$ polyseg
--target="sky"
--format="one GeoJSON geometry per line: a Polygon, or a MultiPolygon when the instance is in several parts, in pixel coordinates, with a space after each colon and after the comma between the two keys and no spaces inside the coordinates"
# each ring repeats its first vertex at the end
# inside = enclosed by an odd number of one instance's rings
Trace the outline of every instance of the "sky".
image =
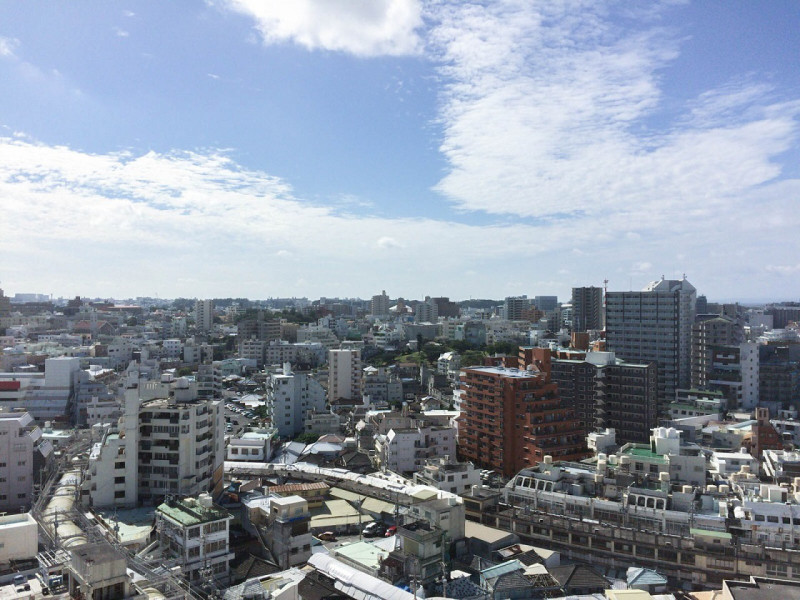
{"type": "Polygon", "coordinates": [[[798,300],[800,294],[800,4],[793,0],[607,1],[240,0],[0,3],[0,286],[7,292],[99,297],[369,297],[384,290],[392,297],[448,296],[454,299],[546,295],[567,299],[573,286],[608,284],[608,290],[638,289],[658,278],[687,278],[711,300],[798,300]]]}

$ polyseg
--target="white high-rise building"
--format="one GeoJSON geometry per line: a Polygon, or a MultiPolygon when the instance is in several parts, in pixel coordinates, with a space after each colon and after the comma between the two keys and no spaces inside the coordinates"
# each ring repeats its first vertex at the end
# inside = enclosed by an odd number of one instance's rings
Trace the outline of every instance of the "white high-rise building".
{"type": "Polygon", "coordinates": [[[197,397],[196,387],[184,378],[171,382],[139,381],[137,372],[130,370],[126,386],[124,414],[117,427],[109,430],[91,451],[83,489],[84,501],[98,507],[131,506],[157,501],[168,495],[196,495],[211,489],[221,482],[224,456],[224,409],[221,400],[204,400],[197,397]]]}
{"type": "Polygon", "coordinates": [[[390,299],[386,294],[385,290],[379,295],[373,296],[370,303],[370,312],[373,316],[382,317],[388,316],[390,313],[390,299]]]}
{"type": "Polygon", "coordinates": [[[289,362],[283,364],[283,372],[272,374],[266,384],[267,391],[266,402],[272,420],[272,424],[278,431],[278,435],[282,437],[293,437],[304,430],[304,419],[307,411],[325,412],[326,398],[325,390],[320,383],[307,374],[292,372],[289,362]]]}
{"type": "Polygon", "coordinates": [[[195,301],[195,323],[198,331],[209,332],[213,327],[213,310],[214,308],[213,301],[209,299],[195,301]]]}
{"type": "Polygon", "coordinates": [[[328,394],[331,404],[341,400],[354,400],[360,402],[362,394],[362,371],[360,349],[331,349],[329,353],[329,381],[328,394]]]}
{"type": "Polygon", "coordinates": [[[653,361],[657,363],[659,404],[663,406],[675,399],[675,389],[689,387],[691,374],[691,355],[692,327],[695,315],[696,289],[685,278],[681,280],[662,280],[653,282],[639,292],[608,292],[606,299],[606,337],[608,350],[615,352],[618,357],[626,361],[640,363],[653,361]]]}

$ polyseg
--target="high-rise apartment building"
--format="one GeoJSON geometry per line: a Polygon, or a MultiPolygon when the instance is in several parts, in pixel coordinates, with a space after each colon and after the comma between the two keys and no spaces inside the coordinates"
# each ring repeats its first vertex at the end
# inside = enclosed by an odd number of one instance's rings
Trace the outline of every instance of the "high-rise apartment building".
{"type": "Polygon", "coordinates": [[[604,324],[603,303],[603,289],[599,287],[578,287],[572,288],[572,331],[579,332],[602,329],[604,324]]]}
{"type": "Polygon", "coordinates": [[[524,320],[524,312],[531,307],[531,303],[527,296],[521,296],[519,297],[508,297],[504,300],[502,317],[509,320],[524,320]]]}
{"type": "Polygon", "coordinates": [[[547,312],[553,311],[557,308],[558,304],[558,296],[534,296],[533,301],[533,305],[540,310],[547,312]]]}
{"type": "Polygon", "coordinates": [[[751,410],[756,407],[759,401],[759,348],[757,344],[748,342],[733,346],[717,345],[710,347],[710,366],[706,384],[709,389],[722,392],[727,401],[727,409],[742,409],[751,410]]]}
{"type": "Polygon", "coordinates": [[[379,317],[384,317],[390,315],[390,299],[386,294],[384,289],[381,294],[373,296],[370,303],[370,314],[379,317]]]}
{"type": "Polygon", "coordinates": [[[361,402],[362,392],[362,370],[360,349],[331,349],[329,353],[329,363],[328,396],[331,404],[341,400],[347,400],[361,402]]]}
{"type": "Polygon", "coordinates": [[[543,461],[546,454],[563,461],[577,460],[586,456],[584,433],[572,408],[562,405],[557,386],[551,379],[550,351],[546,349],[534,349],[536,362],[527,370],[497,367],[475,367],[463,369],[461,413],[458,429],[459,454],[463,459],[510,476],[523,468],[533,466],[543,461]]]}
{"type": "Polygon", "coordinates": [[[418,303],[415,310],[415,322],[420,323],[435,323],[438,319],[438,306],[437,302],[428,296],[424,301],[418,303]]]}
{"type": "Polygon", "coordinates": [[[708,389],[712,368],[712,360],[713,348],[717,346],[737,346],[744,341],[744,333],[743,328],[737,320],[729,317],[718,315],[698,315],[692,327],[691,372],[691,387],[698,389],[708,389]]]}
{"type": "Polygon", "coordinates": [[[306,373],[294,373],[288,362],[283,365],[282,373],[272,373],[266,383],[266,403],[273,425],[281,437],[292,437],[304,431],[304,419],[308,411],[325,412],[326,400],[325,391],[321,384],[306,373]]]}
{"type": "Polygon", "coordinates": [[[213,328],[213,308],[214,310],[213,300],[209,299],[195,300],[195,323],[197,331],[208,332],[213,328]]]}
{"type": "Polygon", "coordinates": [[[137,372],[129,371],[126,385],[124,414],[117,427],[107,431],[101,442],[95,444],[90,455],[83,491],[85,501],[99,507],[122,506],[130,507],[159,500],[169,495],[197,495],[221,484],[224,455],[224,409],[222,401],[217,399],[199,400],[195,385],[183,378],[173,382],[139,380],[137,372]]]}
{"type": "MultiPolygon", "coordinates": [[[[552,379],[558,386],[563,405],[573,407],[583,427],[585,434],[610,428],[615,429],[617,442],[621,445],[627,443],[647,443],[653,428],[657,426],[657,369],[655,363],[629,363],[616,358],[613,352],[595,352],[555,351],[556,356],[552,360],[552,379]]],[[[522,348],[520,352],[521,368],[525,354],[528,348],[522,348]]]]}
{"type": "Polygon", "coordinates": [[[685,278],[681,280],[662,280],[653,282],[638,292],[608,292],[606,296],[606,332],[607,348],[626,362],[647,363],[653,361],[657,362],[659,406],[663,406],[675,399],[675,389],[689,387],[691,376],[691,333],[695,315],[696,290],[685,278]]]}

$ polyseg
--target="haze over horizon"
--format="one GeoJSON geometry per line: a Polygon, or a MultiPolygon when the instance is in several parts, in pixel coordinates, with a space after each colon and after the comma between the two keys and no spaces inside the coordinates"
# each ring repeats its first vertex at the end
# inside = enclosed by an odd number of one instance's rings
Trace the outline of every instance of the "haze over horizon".
{"type": "Polygon", "coordinates": [[[688,278],[707,298],[754,302],[800,299],[800,210],[800,70],[800,6],[793,2],[512,2],[474,3],[407,0],[273,3],[254,0],[215,0],[202,3],[10,3],[0,6],[0,208],[2,218],[0,286],[9,294],[28,292],[96,297],[369,297],[385,288],[392,297],[448,296],[452,298],[557,295],[565,301],[572,286],[607,285],[609,290],[639,289],[659,277],[688,278]]]}

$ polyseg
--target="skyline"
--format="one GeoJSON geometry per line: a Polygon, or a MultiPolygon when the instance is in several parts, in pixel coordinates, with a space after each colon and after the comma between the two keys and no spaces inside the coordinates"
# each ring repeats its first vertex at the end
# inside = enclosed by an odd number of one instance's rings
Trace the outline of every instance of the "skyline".
{"type": "Polygon", "coordinates": [[[455,299],[553,294],[565,299],[571,287],[608,284],[608,290],[638,289],[659,277],[687,277],[708,299],[758,301],[800,298],[797,195],[800,190],[799,6],[788,1],[756,6],[744,2],[560,3],[503,2],[480,4],[402,1],[337,3],[306,0],[287,4],[221,0],[210,2],[0,6],[0,207],[4,217],[0,286],[10,294],[27,292],[106,297],[363,297],[386,291],[392,297],[448,296],[455,299]]]}

